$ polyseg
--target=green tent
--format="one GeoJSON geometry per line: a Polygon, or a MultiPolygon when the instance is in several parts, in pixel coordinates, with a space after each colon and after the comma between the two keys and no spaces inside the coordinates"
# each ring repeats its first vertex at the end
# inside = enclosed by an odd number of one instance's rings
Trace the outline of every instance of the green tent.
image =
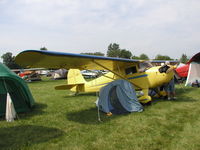
{"type": "Polygon", "coordinates": [[[6,111],[6,107],[7,93],[9,93],[13,103],[15,109],[17,113],[30,111],[34,104],[35,103],[31,93],[25,81],[17,75],[4,65],[1,62],[0,65],[0,116],[2,116],[4,115],[6,111]]]}

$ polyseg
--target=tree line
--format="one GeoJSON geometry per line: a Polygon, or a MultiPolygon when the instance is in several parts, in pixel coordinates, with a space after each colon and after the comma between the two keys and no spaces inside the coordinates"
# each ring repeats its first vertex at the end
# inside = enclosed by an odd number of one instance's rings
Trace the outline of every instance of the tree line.
{"type": "MultiPolygon", "coordinates": [[[[110,43],[112,44],[109,44],[106,55],[108,57],[114,57],[121,58],[132,59],[149,60],[149,56],[143,53],[141,55],[137,56],[133,55],[130,50],[125,49],[121,49],[119,45],[120,44],[114,43],[110,43]]],[[[4,54],[0,57],[3,59],[3,63],[11,69],[20,69],[20,66],[16,64],[14,60],[15,59],[15,55],[14,57],[11,52],[8,52],[4,54]]],[[[175,60],[169,57],[170,56],[158,54],[154,59],[155,60],[175,60]]],[[[92,55],[101,56],[105,56],[105,54],[101,52],[97,52],[91,53],[93,52],[89,52],[87,53],[82,53],[80,54],[92,55]]],[[[181,58],[178,60],[182,63],[186,63],[189,60],[186,54],[182,54],[181,58]]],[[[40,50],[49,50],[45,47],[41,47],[40,50]]]]}
{"type": "MultiPolygon", "coordinates": [[[[131,51],[125,49],[121,49],[119,45],[120,44],[112,43],[110,44],[109,44],[106,56],[109,57],[114,57],[130,59],[136,59],[145,60],[149,60],[149,58],[146,54],[142,53],[142,54],[138,56],[132,55],[131,51]]],[[[169,57],[170,56],[158,54],[154,59],[155,60],[175,60],[169,57]]],[[[190,59],[188,59],[186,54],[182,54],[181,59],[180,57],[180,61],[181,63],[185,63],[190,59]]],[[[94,55],[101,56],[105,56],[105,54],[100,52],[97,52],[93,53],[82,53],[80,54],[94,55]]]]}

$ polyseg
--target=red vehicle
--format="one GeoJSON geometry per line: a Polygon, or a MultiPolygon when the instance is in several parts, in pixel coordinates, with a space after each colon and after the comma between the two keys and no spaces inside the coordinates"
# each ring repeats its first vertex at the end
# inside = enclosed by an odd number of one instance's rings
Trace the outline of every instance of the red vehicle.
{"type": "Polygon", "coordinates": [[[189,66],[191,62],[200,62],[200,52],[196,54],[187,62],[188,63],[184,65],[177,68],[176,71],[179,76],[179,77],[186,78],[187,78],[189,69],[189,66]]]}
{"type": "Polygon", "coordinates": [[[176,71],[179,77],[184,78],[186,78],[188,74],[189,66],[189,64],[186,64],[184,65],[177,68],[176,67],[176,71]]]}

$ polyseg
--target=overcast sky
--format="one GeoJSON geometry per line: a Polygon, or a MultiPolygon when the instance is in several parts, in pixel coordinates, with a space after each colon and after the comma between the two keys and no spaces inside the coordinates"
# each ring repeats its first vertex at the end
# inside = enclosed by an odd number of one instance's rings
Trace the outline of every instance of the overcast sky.
{"type": "Polygon", "coordinates": [[[122,49],[126,49],[131,51],[133,55],[139,55],[143,53],[147,54],[150,58],[154,58],[158,54],[170,56],[172,58],[180,58],[183,53],[188,56],[192,56],[200,51],[200,0],[14,0],[0,0],[0,55],[1,55],[9,51],[15,55],[24,50],[29,49],[39,49],[44,46],[49,49],[47,50],[75,53],[88,52],[96,52],[98,51],[106,53],[108,45],[111,43],[118,43],[122,49]]]}

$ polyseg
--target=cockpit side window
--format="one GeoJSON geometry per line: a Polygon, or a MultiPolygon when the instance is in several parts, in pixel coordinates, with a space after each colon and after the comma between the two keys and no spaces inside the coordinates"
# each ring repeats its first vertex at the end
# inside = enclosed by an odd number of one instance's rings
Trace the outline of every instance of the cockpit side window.
{"type": "Polygon", "coordinates": [[[133,74],[133,73],[137,73],[137,69],[136,66],[131,66],[133,67],[126,68],[125,71],[126,75],[133,74]]]}
{"type": "Polygon", "coordinates": [[[152,67],[152,64],[150,62],[146,61],[145,62],[141,62],[139,65],[139,72],[143,72],[152,67]]]}

